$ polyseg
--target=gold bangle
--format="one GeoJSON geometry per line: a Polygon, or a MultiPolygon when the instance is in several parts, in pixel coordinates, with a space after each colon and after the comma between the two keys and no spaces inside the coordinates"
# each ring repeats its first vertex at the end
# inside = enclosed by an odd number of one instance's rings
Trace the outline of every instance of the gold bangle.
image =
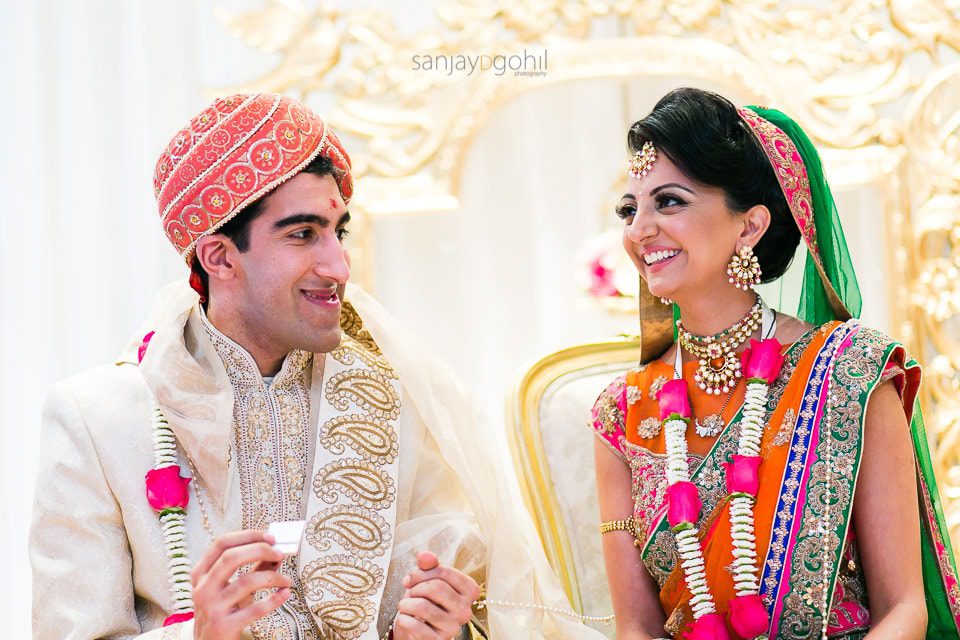
{"type": "Polygon", "coordinates": [[[605,534],[614,531],[627,531],[636,537],[636,526],[634,518],[617,520],[605,522],[600,524],[599,529],[601,534],[605,534]]]}

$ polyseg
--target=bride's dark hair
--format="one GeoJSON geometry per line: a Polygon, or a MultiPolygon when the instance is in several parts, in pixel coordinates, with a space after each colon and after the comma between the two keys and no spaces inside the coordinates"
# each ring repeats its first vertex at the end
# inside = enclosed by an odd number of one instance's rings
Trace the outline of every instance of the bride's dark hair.
{"type": "Polygon", "coordinates": [[[741,213],[758,204],[766,205],[771,214],[770,226],[754,249],[762,270],[762,282],[769,282],[781,276],[789,266],[800,240],[800,233],[767,156],[730,101],[715,93],[693,88],[682,88],[672,91],[659,100],[649,115],[633,124],[628,133],[628,147],[631,153],[637,153],[648,140],[691,179],[703,185],[723,188],[728,207],[735,212],[741,213]]]}

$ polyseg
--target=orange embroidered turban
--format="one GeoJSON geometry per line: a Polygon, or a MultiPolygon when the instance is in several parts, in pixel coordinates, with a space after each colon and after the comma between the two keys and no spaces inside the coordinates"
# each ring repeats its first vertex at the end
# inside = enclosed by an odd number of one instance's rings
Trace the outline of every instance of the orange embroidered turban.
{"type": "Polygon", "coordinates": [[[334,132],[310,108],[291,98],[275,94],[239,94],[217,100],[202,111],[177,133],[157,162],[154,179],[154,189],[166,235],[189,265],[192,260],[196,243],[201,237],[214,233],[247,206],[265,195],[296,174],[319,154],[328,157],[334,166],[334,175],[344,201],[349,202],[353,189],[350,160],[334,132]]]}

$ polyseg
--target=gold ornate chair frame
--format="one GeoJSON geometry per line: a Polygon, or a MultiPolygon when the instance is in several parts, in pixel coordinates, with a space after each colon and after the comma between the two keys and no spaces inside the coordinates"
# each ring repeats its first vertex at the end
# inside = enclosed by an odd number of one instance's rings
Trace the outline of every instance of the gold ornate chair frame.
{"type": "MultiPolygon", "coordinates": [[[[552,471],[547,459],[541,422],[541,404],[554,388],[564,383],[565,378],[590,374],[603,374],[607,383],[619,373],[639,363],[640,345],[636,339],[623,339],[582,344],[563,349],[540,359],[523,374],[509,395],[507,410],[508,440],[524,498],[534,518],[551,565],[556,569],[571,602],[578,612],[590,615],[597,612],[584,611],[584,601],[569,533],[561,515],[552,471]]],[[[588,430],[589,402],[583,415],[572,427],[588,434],[591,442],[595,438],[588,430]]]]}

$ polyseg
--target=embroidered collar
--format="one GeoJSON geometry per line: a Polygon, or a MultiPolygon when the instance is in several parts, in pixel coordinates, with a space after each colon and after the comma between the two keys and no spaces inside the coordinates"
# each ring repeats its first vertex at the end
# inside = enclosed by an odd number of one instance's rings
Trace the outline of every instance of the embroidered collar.
{"type": "MultiPolygon", "coordinates": [[[[202,305],[197,305],[201,323],[215,349],[223,362],[226,372],[232,384],[239,386],[263,386],[264,380],[254,359],[247,350],[218,330],[207,317],[202,305]]],[[[284,360],[280,370],[272,379],[272,387],[283,387],[300,380],[303,373],[312,360],[313,353],[300,350],[295,350],[290,352],[284,360]]]]}

